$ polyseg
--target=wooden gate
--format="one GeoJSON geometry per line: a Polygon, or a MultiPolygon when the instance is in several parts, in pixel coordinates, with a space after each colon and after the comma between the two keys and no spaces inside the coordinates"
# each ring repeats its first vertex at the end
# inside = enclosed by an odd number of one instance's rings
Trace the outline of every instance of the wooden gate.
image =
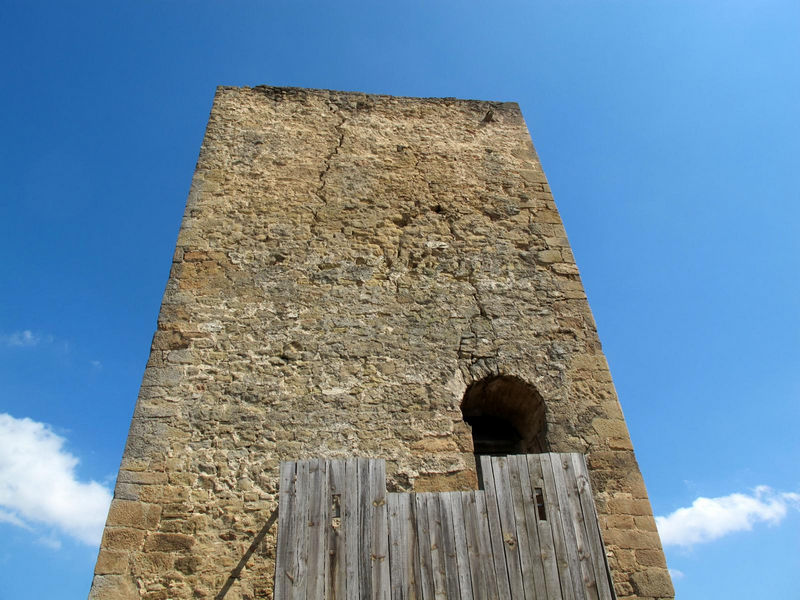
{"type": "Polygon", "coordinates": [[[462,600],[611,600],[615,598],[600,534],[585,461],[581,454],[537,454],[482,458],[483,491],[428,493],[386,493],[385,462],[371,459],[289,461],[281,463],[278,542],[275,582],[275,600],[299,599],[462,600]]]}

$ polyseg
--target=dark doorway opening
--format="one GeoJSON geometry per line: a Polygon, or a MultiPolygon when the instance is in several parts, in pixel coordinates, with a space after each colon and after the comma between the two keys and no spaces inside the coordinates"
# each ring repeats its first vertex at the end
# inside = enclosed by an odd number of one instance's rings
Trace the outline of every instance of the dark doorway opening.
{"type": "Polygon", "coordinates": [[[467,389],[461,407],[464,420],[471,429],[479,486],[484,487],[480,463],[480,456],[492,456],[516,454],[547,452],[545,409],[544,402],[533,386],[516,377],[508,376],[494,376],[475,382],[467,389]]]}

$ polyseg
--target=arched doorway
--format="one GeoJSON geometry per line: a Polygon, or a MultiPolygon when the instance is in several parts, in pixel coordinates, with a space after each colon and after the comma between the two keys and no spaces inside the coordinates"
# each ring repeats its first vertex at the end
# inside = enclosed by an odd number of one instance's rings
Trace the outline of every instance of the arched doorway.
{"type": "Polygon", "coordinates": [[[467,388],[461,406],[464,421],[471,427],[474,451],[479,482],[482,482],[479,455],[498,455],[539,453],[548,451],[546,436],[545,406],[541,397],[534,387],[521,379],[513,376],[500,375],[485,378],[472,384],[467,388]]]}

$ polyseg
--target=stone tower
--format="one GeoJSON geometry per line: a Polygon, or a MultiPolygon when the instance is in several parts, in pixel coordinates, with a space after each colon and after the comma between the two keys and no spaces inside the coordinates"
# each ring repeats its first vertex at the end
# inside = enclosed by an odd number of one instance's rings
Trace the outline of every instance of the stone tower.
{"type": "Polygon", "coordinates": [[[121,466],[90,593],[91,599],[271,598],[276,537],[270,518],[277,506],[279,461],[318,457],[369,457],[385,459],[390,491],[446,491],[476,488],[476,452],[580,452],[586,457],[613,580],[618,598],[673,598],[673,593],[647,494],[568,241],[518,106],[514,103],[404,98],[305,89],[224,87],[217,91],[192,185],[152,345],[121,466]]]}

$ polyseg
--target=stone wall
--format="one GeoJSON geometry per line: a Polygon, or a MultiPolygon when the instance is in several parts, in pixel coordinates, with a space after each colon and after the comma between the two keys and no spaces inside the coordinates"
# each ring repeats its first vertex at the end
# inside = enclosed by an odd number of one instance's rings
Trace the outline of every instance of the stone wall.
{"type": "MultiPolygon", "coordinates": [[[[476,481],[470,432],[459,409],[468,385],[497,374],[512,376],[532,385],[545,404],[546,441],[551,451],[586,453],[618,595],[622,598],[672,598],[673,593],[647,495],[585,295],[562,224],[517,104],[443,99],[414,99],[312,90],[261,87],[218,89],[202,147],[98,559],[91,599],[215,598],[276,507],[279,461],[320,456],[386,458],[390,485],[394,490],[441,491],[474,488],[476,481]]],[[[224,598],[271,598],[275,527],[256,549],[224,598]]]]}

